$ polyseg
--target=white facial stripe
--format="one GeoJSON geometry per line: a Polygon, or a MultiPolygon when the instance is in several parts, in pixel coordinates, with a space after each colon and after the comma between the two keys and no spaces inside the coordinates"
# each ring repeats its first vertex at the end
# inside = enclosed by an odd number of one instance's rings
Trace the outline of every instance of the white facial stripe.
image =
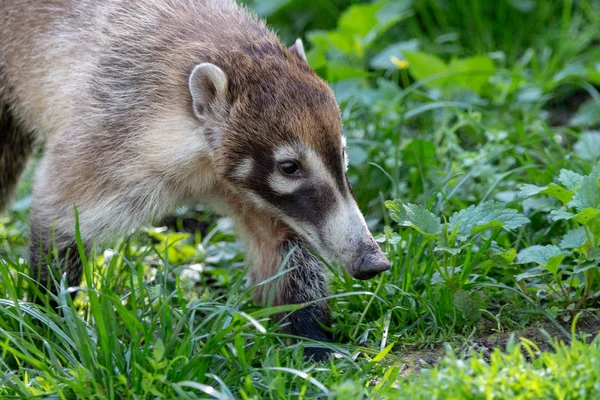
{"type": "Polygon", "coordinates": [[[290,194],[294,192],[300,188],[302,184],[301,179],[297,179],[283,176],[279,171],[276,171],[268,176],[268,183],[271,189],[275,192],[279,194],[290,194]]]}
{"type": "Polygon", "coordinates": [[[253,163],[252,159],[248,157],[248,158],[243,159],[235,168],[232,175],[235,178],[240,179],[242,180],[247,178],[251,175],[252,171],[253,163]]]}
{"type": "Polygon", "coordinates": [[[274,155],[275,159],[277,162],[281,162],[291,160],[297,160],[299,157],[298,151],[297,153],[292,146],[279,146],[275,151],[274,155]]]}
{"type": "Polygon", "coordinates": [[[350,199],[338,203],[337,209],[329,214],[324,226],[323,231],[335,255],[335,257],[343,262],[351,262],[358,248],[364,243],[366,238],[370,236],[369,231],[363,216],[354,200],[350,199]]]}
{"type": "Polygon", "coordinates": [[[304,163],[308,165],[311,175],[319,181],[325,183],[332,188],[335,193],[338,194],[336,183],[332,175],[316,152],[311,149],[307,148],[305,151],[304,163]]]}
{"type": "Polygon", "coordinates": [[[245,197],[249,199],[254,205],[260,209],[267,210],[274,213],[277,213],[278,211],[275,207],[266,201],[261,197],[253,192],[249,191],[245,191],[244,193],[245,197]]]}

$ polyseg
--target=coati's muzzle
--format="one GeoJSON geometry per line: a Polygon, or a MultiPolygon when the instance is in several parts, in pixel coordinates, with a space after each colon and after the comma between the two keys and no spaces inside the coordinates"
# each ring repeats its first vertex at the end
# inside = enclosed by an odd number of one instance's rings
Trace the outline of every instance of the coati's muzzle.
{"type": "Polygon", "coordinates": [[[323,255],[328,259],[343,265],[350,275],[356,279],[365,280],[369,279],[380,273],[390,269],[391,264],[381,250],[371,234],[357,205],[353,198],[345,198],[335,209],[331,210],[325,221],[321,224],[319,234],[312,236],[311,244],[323,255]],[[322,240],[313,240],[316,235],[322,240]]]}

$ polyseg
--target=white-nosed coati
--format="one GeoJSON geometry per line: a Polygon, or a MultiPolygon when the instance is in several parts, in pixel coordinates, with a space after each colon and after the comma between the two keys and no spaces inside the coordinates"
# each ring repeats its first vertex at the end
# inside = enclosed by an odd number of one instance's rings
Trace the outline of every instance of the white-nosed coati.
{"type": "MultiPolygon", "coordinates": [[[[0,0],[0,206],[4,206],[36,141],[45,137],[45,153],[35,181],[30,231],[32,275],[44,287],[53,290],[48,272],[49,251],[56,244],[69,284],[78,286],[83,269],[75,247],[74,204],[78,209],[81,237],[87,245],[159,218],[190,197],[234,218],[247,247],[254,282],[259,282],[275,275],[286,253],[297,246],[290,262],[296,269],[276,280],[276,304],[302,303],[326,296],[326,281],[322,264],[308,248],[344,266],[357,279],[368,279],[391,266],[373,239],[356,204],[346,177],[346,156],[338,106],[330,89],[308,66],[300,40],[288,50],[258,18],[229,0],[0,0]]],[[[291,314],[289,328],[293,334],[324,341],[330,338],[320,324],[327,324],[328,312],[323,301],[291,314]]]]}

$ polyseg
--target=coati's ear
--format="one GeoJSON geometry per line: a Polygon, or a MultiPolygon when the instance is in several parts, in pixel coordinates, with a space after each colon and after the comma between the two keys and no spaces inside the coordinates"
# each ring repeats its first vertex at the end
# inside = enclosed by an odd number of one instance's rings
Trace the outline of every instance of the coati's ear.
{"type": "Polygon", "coordinates": [[[302,60],[302,61],[307,62],[307,58],[306,57],[302,40],[298,38],[295,42],[295,44],[290,47],[289,50],[291,53],[295,55],[302,60]]]}
{"type": "Polygon", "coordinates": [[[193,102],[193,110],[196,116],[201,119],[205,117],[207,112],[215,111],[215,107],[217,107],[225,101],[227,93],[227,88],[228,82],[227,77],[223,70],[211,63],[201,63],[194,68],[189,78],[189,88],[193,102]]]}

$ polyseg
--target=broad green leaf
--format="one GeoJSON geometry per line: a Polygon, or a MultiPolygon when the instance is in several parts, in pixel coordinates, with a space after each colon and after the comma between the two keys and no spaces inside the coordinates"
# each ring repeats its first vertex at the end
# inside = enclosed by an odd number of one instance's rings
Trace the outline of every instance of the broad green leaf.
{"type": "Polygon", "coordinates": [[[327,63],[326,53],[329,47],[329,39],[326,32],[322,31],[312,31],[307,34],[308,41],[311,45],[311,49],[307,52],[307,59],[309,63],[312,68],[317,69],[324,67],[327,63]]]}
{"type": "Polygon", "coordinates": [[[369,73],[366,71],[352,67],[352,66],[341,61],[330,61],[327,65],[327,78],[329,82],[334,82],[353,78],[357,78],[368,77],[369,73]]]}
{"type": "Polygon", "coordinates": [[[587,160],[595,161],[600,159],[600,131],[589,131],[581,134],[578,141],[575,143],[574,148],[575,153],[580,157],[587,160]]]}
{"type": "Polygon", "coordinates": [[[543,187],[531,184],[525,184],[520,187],[518,195],[521,198],[525,198],[530,197],[536,195],[540,193],[547,188],[547,186],[543,186],[543,187]]]}
{"type": "Polygon", "coordinates": [[[542,193],[554,197],[560,201],[564,204],[568,203],[573,197],[573,192],[562,187],[554,184],[550,184],[542,193]]]}
{"type": "Polygon", "coordinates": [[[516,257],[517,255],[516,249],[512,248],[511,249],[503,253],[497,254],[500,256],[505,260],[512,263],[516,257]]]}
{"type": "Polygon", "coordinates": [[[454,294],[453,299],[453,303],[456,308],[462,315],[465,320],[471,323],[477,322],[480,317],[480,305],[467,291],[460,289],[454,294]]]}
{"type": "MultiPolygon", "coordinates": [[[[410,73],[417,81],[428,77],[434,75],[446,74],[448,71],[447,65],[437,56],[421,52],[404,52],[404,56],[410,65],[409,68],[410,73]]],[[[430,81],[427,85],[431,87],[436,87],[443,86],[444,82],[444,79],[430,81]]]]}
{"type": "Polygon", "coordinates": [[[588,239],[586,233],[584,226],[579,228],[571,230],[564,235],[563,238],[559,244],[560,249],[569,249],[578,248],[584,245],[588,239]]]}
{"type": "Polygon", "coordinates": [[[521,186],[519,193],[519,197],[524,198],[533,196],[539,194],[543,194],[551,196],[556,198],[564,204],[568,203],[573,197],[573,192],[555,184],[551,184],[547,186],[542,187],[530,184],[525,184],[521,186]]]}
{"type": "Polygon", "coordinates": [[[401,60],[405,60],[404,52],[409,51],[413,52],[418,50],[419,43],[416,39],[412,39],[404,42],[397,43],[387,47],[377,55],[371,59],[370,64],[371,67],[377,69],[389,69],[396,68],[394,64],[389,60],[393,56],[401,60]]]}
{"type": "Polygon", "coordinates": [[[600,208],[600,188],[597,175],[592,174],[584,178],[580,186],[570,202],[568,206],[574,207],[578,212],[588,208],[596,209],[600,208]]]}
{"type": "Polygon", "coordinates": [[[377,15],[378,11],[385,5],[385,2],[380,1],[369,4],[356,4],[347,8],[340,17],[338,24],[339,31],[351,35],[366,36],[370,31],[376,27],[379,22],[377,15]]]}
{"type": "Polygon", "coordinates": [[[460,59],[452,59],[447,70],[452,74],[451,82],[463,88],[470,89],[479,94],[481,93],[483,86],[487,83],[489,78],[495,73],[495,67],[493,62],[488,56],[476,56],[460,59]]]}
{"type": "Polygon", "coordinates": [[[520,251],[517,256],[517,261],[519,264],[534,263],[539,264],[553,273],[556,273],[560,264],[564,257],[559,247],[552,245],[548,245],[544,246],[540,245],[534,245],[520,251]]]}
{"type": "Polygon", "coordinates": [[[564,185],[568,190],[573,191],[583,182],[584,176],[575,172],[565,169],[561,169],[559,175],[558,179],[560,183],[564,185]]]}
{"type": "Polygon", "coordinates": [[[411,204],[405,204],[398,200],[391,201],[386,201],[385,204],[389,211],[392,219],[400,225],[414,228],[428,238],[432,239],[438,236],[441,232],[442,224],[441,226],[440,218],[435,216],[434,214],[419,205],[411,204]]]}
{"type": "Polygon", "coordinates": [[[587,72],[585,66],[580,63],[568,63],[565,68],[555,74],[552,80],[557,83],[567,78],[581,77],[585,76],[587,72]]]}
{"type": "MultiPolygon", "coordinates": [[[[577,112],[569,121],[569,126],[588,127],[597,125],[600,121],[600,101],[595,100],[594,98],[583,103],[579,108],[577,112]]],[[[597,150],[600,151],[600,142],[597,150]]],[[[576,147],[575,149],[577,153],[578,152],[576,147]]]]}
{"type": "Polygon", "coordinates": [[[535,267],[515,276],[516,281],[518,282],[524,279],[540,276],[546,275],[548,274],[548,270],[542,267],[535,267]]]}
{"type": "Polygon", "coordinates": [[[332,31],[325,34],[327,39],[329,43],[339,50],[346,54],[362,54],[362,45],[351,35],[336,31],[332,31]]]}
{"type": "Polygon", "coordinates": [[[500,228],[504,226],[503,222],[497,220],[493,220],[488,222],[484,224],[479,224],[472,229],[470,233],[475,234],[484,230],[496,227],[500,228]]]}
{"type": "Polygon", "coordinates": [[[359,145],[355,145],[357,146],[348,147],[347,150],[348,161],[350,165],[357,165],[355,166],[363,165],[368,159],[368,154],[364,148],[359,145]]]}
{"type": "Polygon", "coordinates": [[[550,258],[545,266],[545,268],[549,270],[551,273],[555,274],[557,273],[561,263],[565,256],[561,254],[562,255],[555,256],[550,258]]]}
{"type": "Polygon", "coordinates": [[[575,215],[571,218],[575,221],[583,225],[585,225],[590,221],[596,217],[600,212],[596,209],[592,208],[586,208],[575,215]]]}
{"type": "Polygon", "coordinates": [[[463,250],[460,248],[454,248],[437,246],[434,249],[434,251],[441,251],[446,252],[452,255],[456,255],[458,254],[463,250]]]}
{"type": "Polygon", "coordinates": [[[553,210],[549,213],[552,219],[552,221],[564,220],[568,220],[574,217],[576,215],[572,213],[565,210],[553,210]]]}
{"type": "Polygon", "coordinates": [[[505,208],[503,204],[490,201],[475,206],[474,205],[453,214],[449,221],[449,231],[453,232],[457,228],[457,239],[463,241],[467,239],[470,234],[474,232],[475,228],[489,226],[501,226],[508,229],[515,229],[529,223],[529,219],[516,210],[505,208]]]}
{"type": "Polygon", "coordinates": [[[573,270],[574,273],[580,273],[584,272],[593,268],[600,268],[599,264],[596,262],[590,262],[592,263],[587,263],[582,265],[576,266],[573,270]]]}

